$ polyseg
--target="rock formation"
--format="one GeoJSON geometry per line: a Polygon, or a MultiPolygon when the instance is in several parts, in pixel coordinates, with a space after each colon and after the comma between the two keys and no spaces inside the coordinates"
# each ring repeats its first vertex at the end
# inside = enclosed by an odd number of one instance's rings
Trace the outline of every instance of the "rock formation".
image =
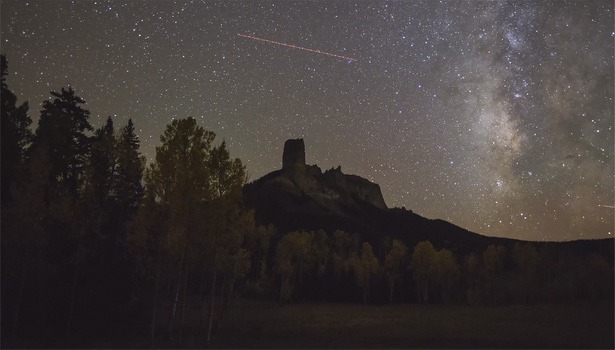
{"type": "Polygon", "coordinates": [[[305,167],[305,147],[303,139],[290,139],[285,142],[284,146],[283,157],[283,170],[288,170],[296,168],[300,168],[305,167]]]}
{"type": "Polygon", "coordinates": [[[358,176],[343,174],[340,167],[323,172],[317,165],[307,165],[305,161],[305,144],[303,139],[290,139],[285,142],[282,165],[282,169],[269,174],[247,187],[246,193],[255,200],[265,200],[259,193],[267,194],[267,200],[271,201],[277,195],[292,209],[292,205],[288,198],[281,197],[291,197],[296,199],[307,198],[322,210],[332,213],[339,213],[350,208],[361,208],[367,206],[379,209],[387,209],[379,186],[358,176]]]}
{"type": "Polygon", "coordinates": [[[370,182],[370,181],[355,175],[351,175],[343,174],[339,165],[337,168],[331,169],[325,172],[323,175],[328,188],[335,188],[339,191],[343,191],[346,195],[359,199],[371,204],[376,207],[382,209],[386,209],[387,207],[378,184],[370,182]]]}
{"type": "MultiPolygon", "coordinates": [[[[340,167],[330,169],[324,172],[316,165],[307,165],[305,161],[305,145],[303,139],[287,140],[284,149],[282,169],[274,171],[246,185],[243,192],[243,199],[245,207],[254,210],[256,222],[260,225],[274,224],[280,234],[298,230],[306,230],[310,231],[323,230],[331,236],[336,230],[359,234],[361,238],[376,247],[381,245],[385,237],[392,239],[401,239],[409,248],[421,241],[428,240],[438,249],[445,247],[453,251],[458,257],[473,253],[481,253],[490,245],[503,245],[511,250],[516,240],[479,235],[442,220],[431,220],[404,208],[387,208],[378,185],[358,176],[344,174],[340,167]]],[[[607,242],[607,256],[613,257],[613,240],[607,242]]],[[[595,241],[584,241],[589,244],[595,241]]]]}
{"type": "Polygon", "coordinates": [[[324,230],[330,234],[339,229],[348,232],[361,234],[363,238],[373,244],[380,244],[383,237],[400,238],[410,247],[422,240],[429,240],[436,246],[446,246],[457,251],[483,250],[488,244],[505,244],[506,240],[498,238],[489,238],[473,233],[441,220],[430,220],[408,210],[396,208],[389,209],[384,200],[379,185],[355,175],[344,174],[340,167],[330,169],[324,172],[316,165],[307,165],[305,161],[305,144],[302,138],[285,141],[282,169],[274,171],[244,186],[243,200],[246,207],[255,210],[256,221],[260,224],[274,224],[279,231],[284,233],[296,230],[324,230]]]}
{"type": "Polygon", "coordinates": [[[315,165],[307,166],[305,160],[305,144],[303,139],[289,139],[284,143],[283,163],[282,172],[305,194],[311,196],[320,201],[325,206],[331,205],[338,206],[333,203],[327,203],[327,201],[334,200],[341,202],[340,204],[357,206],[366,203],[381,209],[387,209],[379,185],[371,182],[358,176],[342,174],[341,166],[327,171],[323,174],[320,168],[315,165]]]}

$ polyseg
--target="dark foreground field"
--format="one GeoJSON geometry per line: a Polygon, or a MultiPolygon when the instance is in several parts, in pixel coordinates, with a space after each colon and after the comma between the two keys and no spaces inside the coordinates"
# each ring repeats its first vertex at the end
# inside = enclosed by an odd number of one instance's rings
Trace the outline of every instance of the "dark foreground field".
{"type": "Polygon", "coordinates": [[[211,346],[218,348],[477,348],[614,348],[613,302],[583,303],[572,305],[550,305],[483,307],[457,306],[388,305],[384,306],[340,304],[308,304],[279,306],[249,302],[237,302],[226,318],[223,326],[211,346]]]}

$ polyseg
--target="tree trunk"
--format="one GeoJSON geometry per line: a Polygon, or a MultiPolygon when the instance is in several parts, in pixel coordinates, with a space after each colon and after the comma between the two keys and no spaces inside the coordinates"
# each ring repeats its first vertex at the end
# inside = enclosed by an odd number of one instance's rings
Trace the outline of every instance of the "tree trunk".
{"type": "Polygon", "coordinates": [[[183,250],[181,259],[180,264],[180,269],[175,296],[173,303],[173,306],[171,316],[171,321],[169,325],[169,334],[173,342],[173,331],[175,323],[177,308],[179,302],[179,298],[183,273],[185,254],[185,249],[183,250]]]}
{"type": "Polygon", "coordinates": [[[17,345],[17,337],[19,321],[21,301],[23,296],[23,292],[25,288],[25,284],[26,276],[27,269],[25,263],[22,266],[22,271],[17,298],[15,306],[11,339],[13,341],[13,345],[17,345]]]}
{"type": "Polygon", "coordinates": [[[223,311],[224,303],[224,301],[226,294],[227,285],[228,273],[224,273],[222,282],[220,286],[220,294],[221,302],[219,311],[215,318],[216,318],[215,322],[213,324],[213,332],[217,331],[218,327],[218,323],[220,319],[220,315],[223,311]]]}
{"type": "Polygon", "coordinates": [[[257,264],[256,269],[256,274],[257,280],[259,280],[262,274],[261,273],[262,267],[261,254],[262,254],[260,249],[257,249],[257,255],[256,260],[257,264]]]}
{"type": "Polygon", "coordinates": [[[201,272],[200,282],[199,286],[198,291],[199,294],[203,294],[204,290],[205,281],[206,279],[206,274],[204,269],[202,273],[201,272]]]}
{"type": "Polygon", "coordinates": [[[285,287],[287,283],[286,280],[286,275],[283,273],[282,272],[280,279],[280,304],[282,304],[285,300],[285,287]]]}
{"type": "Polygon", "coordinates": [[[303,263],[301,261],[299,264],[299,286],[303,285],[302,284],[303,267],[303,263]]]}
{"type": "Polygon", "coordinates": [[[392,282],[391,281],[390,286],[389,303],[392,304],[394,292],[394,282],[392,282]]]}
{"type": "Polygon", "coordinates": [[[220,328],[222,321],[223,316],[228,306],[228,303],[230,299],[233,292],[234,286],[236,280],[234,276],[231,279],[227,294],[224,297],[218,317],[216,324],[216,331],[220,328]]]}
{"type": "MultiPolygon", "coordinates": [[[[206,346],[209,347],[212,335],[213,322],[214,314],[214,306],[215,294],[217,275],[215,268],[215,262],[212,270],[212,281],[210,295],[210,300],[209,311],[208,324],[207,331],[206,346]]],[[[214,260],[215,261],[215,257],[214,260]]]]}
{"type": "MultiPolygon", "coordinates": [[[[172,288],[173,280],[172,278],[168,278],[167,280],[167,284],[166,289],[167,289],[166,294],[169,295],[172,293],[172,288]]],[[[171,262],[168,267],[167,276],[173,276],[173,265],[171,262]]]]}
{"type": "Polygon", "coordinates": [[[69,306],[65,331],[66,338],[69,339],[70,335],[71,326],[74,309],[76,294],[77,285],[78,279],[78,264],[79,263],[75,262],[75,266],[72,284],[71,291],[69,306]]]}
{"type": "Polygon", "coordinates": [[[188,280],[189,262],[189,257],[188,259],[187,257],[186,262],[184,277],[183,289],[182,306],[180,322],[179,331],[179,345],[182,342],[183,328],[185,316],[187,297],[188,280]]]}
{"type": "Polygon", "coordinates": [[[156,270],[156,274],[154,292],[152,303],[152,313],[150,334],[150,338],[149,342],[150,348],[154,347],[155,338],[155,334],[157,318],[158,298],[159,295],[161,271],[162,267],[162,256],[159,256],[158,262],[156,270]]]}
{"type": "Polygon", "coordinates": [[[204,293],[204,285],[204,281],[206,277],[204,272],[203,275],[201,279],[200,293],[203,293],[202,295],[201,302],[201,312],[198,327],[198,329],[203,329],[206,315],[207,307],[206,309],[207,303],[207,294],[204,293]]]}

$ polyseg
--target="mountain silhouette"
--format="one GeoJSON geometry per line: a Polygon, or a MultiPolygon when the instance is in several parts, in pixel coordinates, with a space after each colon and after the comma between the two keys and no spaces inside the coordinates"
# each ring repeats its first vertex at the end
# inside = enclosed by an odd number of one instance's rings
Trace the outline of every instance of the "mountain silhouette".
{"type": "MultiPolygon", "coordinates": [[[[324,230],[330,233],[339,230],[358,234],[365,240],[373,244],[378,244],[386,237],[401,239],[410,247],[423,240],[429,240],[437,248],[445,247],[459,253],[482,252],[488,245],[499,244],[510,247],[519,240],[503,238],[491,237],[472,232],[443,220],[426,218],[403,208],[388,208],[382,195],[379,185],[355,175],[344,174],[339,166],[323,172],[317,165],[307,165],[305,161],[305,145],[303,139],[292,139],[285,142],[282,160],[282,169],[274,171],[244,186],[244,202],[247,207],[255,210],[255,216],[258,224],[274,224],[281,234],[296,230],[324,230]]],[[[599,241],[580,241],[572,245],[582,249],[591,249],[604,245],[612,257],[612,244],[599,243],[599,241]]]]}

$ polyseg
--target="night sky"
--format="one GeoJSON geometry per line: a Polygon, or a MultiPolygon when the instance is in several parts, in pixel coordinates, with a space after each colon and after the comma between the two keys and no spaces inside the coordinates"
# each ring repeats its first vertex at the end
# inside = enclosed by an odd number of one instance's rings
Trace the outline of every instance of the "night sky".
{"type": "Polygon", "coordinates": [[[163,129],[174,118],[194,117],[228,143],[232,155],[243,160],[252,180],[281,167],[283,143],[288,138],[305,138],[307,164],[317,164],[324,170],[341,164],[343,173],[359,175],[380,184],[388,207],[404,207],[429,218],[441,218],[482,234],[532,240],[563,240],[612,237],[614,230],[614,6],[612,0],[544,1],[293,1],[1,1],[1,48],[9,63],[8,85],[21,102],[30,101],[30,114],[36,123],[41,105],[51,91],[70,85],[86,100],[93,126],[100,127],[109,115],[120,128],[132,117],[146,155],[151,161],[163,129]],[[246,35],[337,55],[348,59],[252,39],[246,35]]]}

